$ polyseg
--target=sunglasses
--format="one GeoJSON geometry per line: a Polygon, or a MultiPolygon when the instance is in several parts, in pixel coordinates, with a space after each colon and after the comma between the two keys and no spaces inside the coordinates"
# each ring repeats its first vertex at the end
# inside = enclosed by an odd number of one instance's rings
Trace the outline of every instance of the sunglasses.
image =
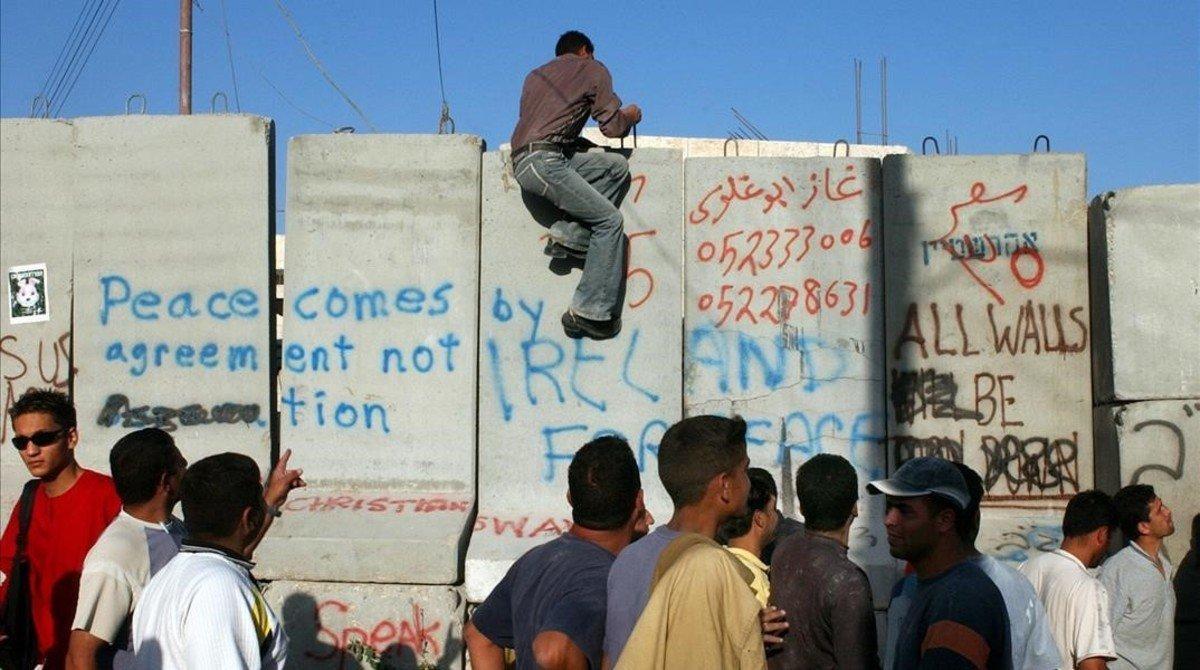
{"type": "Polygon", "coordinates": [[[30,436],[14,436],[11,441],[13,446],[19,451],[24,451],[27,446],[30,442],[39,447],[46,447],[56,442],[71,429],[65,428],[59,430],[49,431],[39,431],[30,436]]]}

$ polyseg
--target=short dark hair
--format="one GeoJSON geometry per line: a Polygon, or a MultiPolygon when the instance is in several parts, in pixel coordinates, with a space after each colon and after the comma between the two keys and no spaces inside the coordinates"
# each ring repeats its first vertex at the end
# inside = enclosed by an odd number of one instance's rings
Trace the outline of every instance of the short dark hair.
{"type": "Polygon", "coordinates": [[[1141,484],[1127,486],[1120,489],[1113,499],[1117,512],[1118,520],[1122,532],[1127,541],[1132,541],[1141,535],[1138,526],[1140,522],[1149,521],[1149,505],[1157,496],[1153,486],[1141,484]]]}
{"type": "Polygon", "coordinates": [[[954,516],[955,535],[964,545],[971,545],[971,541],[964,538],[963,529],[969,523],[973,524],[974,515],[968,516],[968,510],[960,509],[955,502],[949,498],[931,493],[930,495],[920,496],[928,501],[929,509],[931,518],[939,516],[943,510],[950,510],[954,516]]]}
{"type": "Polygon", "coordinates": [[[583,33],[576,30],[571,30],[562,34],[558,40],[555,49],[555,57],[570,53],[576,53],[581,47],[586,49],[588,54],[594,53],[594,46],[590,39],[583,33]]]}
{"type": "Polygon", "coordinates": [[[222,538],[232,536],[245,508],[261,509],[265,506],[259,468],[253,459],[243,454],[227,452],[204,458],[190,466],[183,477],[181,489],[181,503],[188,534],[222,538]]]}
{"type": "Polygon", "coordinates": [[[765,511],[772,497],[778,498],[778,492],[776,484],[770,472],[763,468],[748,468],[748,476],[750,484],[746,513],[729,518],[717,530],[717,541],[723,544],[728,544],[730,540],[746,535],[749,531],[753,522],[754,513],[765,511]]]}
{"type": "Polygon", "coordinates": [[[661,481],[676,508],[694,504],[702,499],[709,483],[715,476],[734,470],[746,456],[746,422],[737,415],[731,418],[712,415],[703,415],[683,419],[669,428],[661,439],[658,454],[658,473],[661,481]]]}
{"type": "Polygon", "coordinates": [[[959,462],[951,461],[963,476],[970,499],[966,508],[956,518],[956,529],[961,539],[969,545],[973,545],[980,531],[981,505],[984,494],[984,485],[982,479],[978,473],[968,466],[959,462]]]}
{"type": "Polygon", "coordinates": [[[23,415],[34,413],[43,413],[51,415],[58,426],[63,429],[76,427],[76,410],[68,396],[64,393],[50,389],[29,388],[12,405],[9,410],[10,419],[14,420],[23,415]]]}
{"type": "Polygon", "coordinates": [[[1114,529],[1118,526],[1117,509],[1112,498],[1101,490],[1089,490],[1075,494],[1068,503],[1063,517],[1062,528],[1064,537],[1071,538],[1089,534],[1102,527],[1114,529]]]}
{"type": "Polygon", "coordinates": [[[849,518],[859,497],[857,475],[853,466],[843,457],[832,454],[819,454],[804,462],[798,469],[796,475],[796,491],[806,528],[816,531],[831,531],[841,528],[849,518]]]}
{"type": "Polygon", "coordinates": [[[575,453],[568,470],[568,483],[572,506],[572,518],[576,525],[595,530],[610,530],[622,527],[631,518],[641,484],[637,462],[630,447],[625,439],[610,435],[597,438],[587,443],[575,453]]]}
{"type": "Polygon", "coordinates": [[[171,475],[182,465],[182,459],[170,434],[158,428],[144,428],[124,435],[116,442],[109,455],[110,469],[118,494],[124,504],[136,504],[150,500],[154,495],[163,477],[171,475]]]}

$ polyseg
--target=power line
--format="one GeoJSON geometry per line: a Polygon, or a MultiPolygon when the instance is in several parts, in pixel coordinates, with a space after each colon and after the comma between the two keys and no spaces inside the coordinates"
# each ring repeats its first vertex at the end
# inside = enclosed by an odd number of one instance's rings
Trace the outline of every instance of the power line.
{"type": "Polygon", "coordinates": [[[54,76],[47,89],[45,96],[46,103],[45,112],[46,117],[50,115],[52,105],[73,69],[84,46],[91,38],[96,21],[102,11],[105,0],[99,0],[92,5],[85,19],[86,23],[80,32],[76,33],[75,39],[70,45],[63,59],[63,66],[54,76]]]}
{"type": "MultiPolygon", "coordinates": [[[[49,91],[50,83],[54,81],[59,69],[65,62],[64,58],[69,51],[73,50],[72,46],[82,24],[84,16],[89,12],[88,7],[90,0],[86,0],[82,4],[78,15],[67,38],[63,44],[50,71],[47,75],[35,98],[41,98],[45,103],[45,96],[49,91]]],[[[33,110],[35,116],[37,110],[33,110]]]]}
{"type": "Polygon", "coordinates": [[[455,127],[454,121],[449,112],[449,106],[445,95],[441,48],[440,43],[440,33],[437,0],[433,0],[434,27],[435,31],[435,40],[439,85],[441,96],[441,111],[438,126],[438,134],[443,134],[448,126],[451,133],[454,133],[455,127]]]}
{"type": "Polygon", "coordinates": [[[227,15],[226,4],[226,0],[221,0],[221,7],[222,21],[227,51],[228,60],[230,68],[233,87],[235,98],[235,105],[238,112],[241,112],[239,91],[233,57],[232,44],[227,15]]]}
{"type": "Polygon", "coordinates": [[[300,107],[291,100],[276,86],[265,76],[262,71],[256,69],[258,74],[269,87],[287,104],[301,114],[330,128],[337,128],[336,124],[331,123],[312,114],[300,107]]]}
{"type": "Polygon", "coordinates": [[[318,71],[326,80],[353,109],[372,131],[377,132],[376,128],[359,107],[336,83],[316,55],[303,35],[298,25],[281,0],[274,0],[275,4],[295,34],[304,49],[306,54],[318,71]]]}
{"type": "MultiPolygon", "coordinates": [[[[56,115],[61,112],[66,101],[69,97],[101,39],[117,9],[121,0],[113,0],[109,7],[107,14],[103,22],[95,33],[87,52],[80,63],[56,108],[53,114],[56,115]]],[[[50,100],[53,102],[53,95],[50,100]]]]}

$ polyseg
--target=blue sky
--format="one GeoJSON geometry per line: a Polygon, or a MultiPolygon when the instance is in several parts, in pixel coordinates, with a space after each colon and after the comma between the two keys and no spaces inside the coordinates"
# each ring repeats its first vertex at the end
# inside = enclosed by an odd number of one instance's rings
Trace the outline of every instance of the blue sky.
{"type": "MultiPolygon", "coordinates": [[[[1200,2],[959,2],[688,2],[440,1],[445,90],[459,131],[480,134],[492,148],[508,140],[524,73],[550,58],[559,32],[576,27],[590,34],[623,99],[643,106],[642,135],[722,136],[737,125],[728,108],[736,107],[772,139],[829,140],[854,136],[852,57],[864,59],[864,128],[878,130],[878,59],[889,58],[890,137],[919,151],[922,136],[955,134],[962,153],[1016,153],[1028,151],[1036,134],[1049,134],[1054,150],[1087,153],[1090,193],[1140,184],[1200,181],[1200,2]]],[[[325,66],[381,132],[435,132],[440,108],[431,1],[284,0],[325,66]]],[[[272,0],[226,0],[241,109],[276,119],[281,176],[287,137],[331,130],[285,102],[268,81],[305,113],[333,125],[367,126],[317,73],[272,0]]],[[[125,97],[136,90],[148,95],[151,114],[177,110],[177,1],[123,0],[62,111],[63,117],[123,113],[125,97]]],[[[84,0],[5,1],[0,6],[0,115],[26,116],[84,0]]],[[[234,95],[221,20],[222,0],[202,0],[195,12],[195,110],[206,112],[215,90],[234,95]]]]}

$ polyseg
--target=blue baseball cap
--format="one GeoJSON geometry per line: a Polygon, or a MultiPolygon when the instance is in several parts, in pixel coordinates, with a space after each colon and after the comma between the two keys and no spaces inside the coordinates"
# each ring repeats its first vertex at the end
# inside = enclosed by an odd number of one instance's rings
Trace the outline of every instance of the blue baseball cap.
{"type": "Polygon", "coordinates": [[[956,466],[950,461],[935,457],[917,457],[906,462],[889,478],[870,482],[865,488],[871,494],[883,494],[899,497],[914,497],[928,495],[936,495],[950,501],[960,509],[966,509],[970,502],[970,495],[964,478],[956,466]]]}

